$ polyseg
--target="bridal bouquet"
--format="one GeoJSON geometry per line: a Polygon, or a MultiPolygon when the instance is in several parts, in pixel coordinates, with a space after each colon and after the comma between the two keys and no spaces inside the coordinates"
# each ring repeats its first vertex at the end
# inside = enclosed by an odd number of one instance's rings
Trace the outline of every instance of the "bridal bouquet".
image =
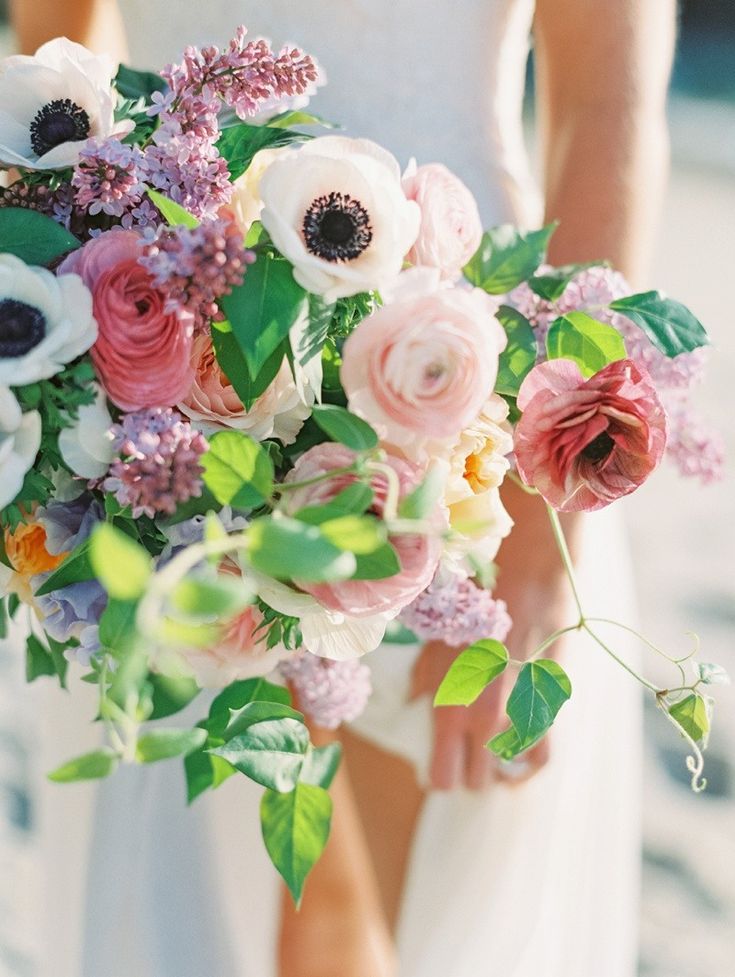
{"type": "MultiPolygon", "coordinates": [[[[304,718],[331,729],[358,716],[370,693],[369,672],[360,659],[383,642],[440,639],[459,650],[435,703],[468,704],[508,668],[516,671],[505,730],[487,745],[500,759],[513,759],[544,736],[572,689],[562,665],[544,654],[564,631],[550,635],[527,661],[513,660],[504,643],[512,623],[504,603],[492,597],[493,559],[513,525],[502,504],[501,483],[512,478],[547,506],[563,562],[575,579],[557,513],[600,509],[635,490],[668,455],[685,474],[714,479],[722,460],[718,440],[689,410],[689,389],[702,373],[706,332],[688,309],[654,291],[635,294],[607,264],[550,268],[545,257],[553,225],[527,234],[507,225],[483,233],[475,201],[457,176],[438,163],[400,167],[388,151],[368,140],[304,132],[321,121],[303,110],[321,79],[315,61],[297,49],[274,50],[240,30],[226,50],[192,48],[157,76],[121,68],[62,38],[45,45],[32,57],[8,57],[0,70],[0,475],[3,622],[23,605],[33,612],[27,643],[27,676],[81,677],[97,686],[105,746],[60,766],[51,776],[58,781],[104,777],[122,763],[184,758],[190,801],[239,771],[266,788],[261,808],[265,845],[296,899],[328,836],[338,746],[312,747],[304,718]],[[165,721],[210,688],[196,724],[165,721]]],[[[666,690],[638,676],[690,747],[693,782],[699,787],[711,706],[702,686],[727,678],[717,666],[671,659],[677,677],[666,690]]],[[[578,617],[566,630],[585,630],[608,651],[578,601],[578,617]]]]}

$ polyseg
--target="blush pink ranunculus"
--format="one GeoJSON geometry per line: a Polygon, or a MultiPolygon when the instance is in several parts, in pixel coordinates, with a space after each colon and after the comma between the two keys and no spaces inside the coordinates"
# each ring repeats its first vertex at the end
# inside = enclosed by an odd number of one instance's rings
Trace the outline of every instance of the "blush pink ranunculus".
{"type": "Polygon", "coordinates": [[[167,297],[154,284],[150,275],[138,262],[141,252],[141,236],[135,231],[111,230],[91,240],[62,263],[60,271],[78,273],[93,295],[94,315],[99,327],[98,339],[90,351],[95,369],[110,400],[123,410],[130,411],[159,406],[172,406],[185,397],[192,383],[193,371],[190,363],[192,342],[193,322],[190,314],[167,309],[167,297]]]}
{"type": "Polygon", "coordinates": [[[416,202],[421,209],[421,223],[418,237],[406,259],[414,265],[435,267],[440,270],[442,278],[455,281],[461,276],[462,270],[479,248],[482,237],[482,225],[476,201],[471,192],[459,178],[442,164],[434,163],[416,167],[414,163],[404,175],[403,188],[407,198],[416,202]]]}
{"type": "Polygon", "coordinates": [[[515,452],[518,471],[527,484],[535,487],[549,504],[558,511],[597,510],[636,490],[659,464],[666,446],[666,415],[650,376],[630,359],[613,362],[588,379],[584,378],[576,364],[569,360],[557,359],[536,366],[522,384],[517,401],[522,414],[515,431],[515,452]]]}
{"type": "Polygon", "coordinates": [[[497,305],[483,290],[439,286],[437,272],[427,269],[415,269],[404,273],[405,284],[392,301],[361,322],[344,345],[341,379],[352,410],[376,426],[384,442],[396,446],[407,456],[420,457],[420,445],[427,440],[455,439],[475,419],[493,391],[500,355],[508,338],[495,316],[497,305]]]}
{"type": "MultiPolygon", "coordinates": [[[[439,506],[431,518],[437,532],[433,535],[396,535],[389,540],[397,552],[401,570],[396,574],[382,579],[351,580],[330,584],[317,584],[295,581],[302,590],[312,595],[322,606],[355,618],[363,618],[379,614],[395,615],[429,585],[435,573],[441,554],[441,534],[447,527],[446,513],[439,506]]],[[[312,480],[333,470],[351,466],[355,460],[355,453],[340,444],[322,443],[310,449],[301,456],[287,478],[287,482],[312,480]]],[[[303,507],[325,504],[357,479],[353,473],[343,473],[284,494],[284,510],[292,515],[303,507]]],[[[389,456],[384,461],[397,475],[401,498],[417,486],[423,477],[423,472],[405,460],[389,456]]],[[[386,498],[387,478],[377,471],[370,481],[375,494],[371,511],[379,517],[383,514],[386,498]]]]}

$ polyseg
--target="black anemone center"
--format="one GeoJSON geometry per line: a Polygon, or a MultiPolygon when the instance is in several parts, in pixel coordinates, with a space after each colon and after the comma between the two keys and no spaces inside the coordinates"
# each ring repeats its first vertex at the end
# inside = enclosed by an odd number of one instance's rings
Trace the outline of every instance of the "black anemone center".
{"type": "Polygon", "coordinates": [[[0,302],[0,357],[7,358],[22,356],[37,345],[44,338],[46,329],[46,321],[44,315],[35,307],[14,299],[5,299],[0,302]]]}
{"type": "Polygon", "coordinates": [[[312,254],[331,262],[352,261],[364,252],[371,242],[373,234],[368,213],[359,201],[346,194],[332,192],[314,200],[304,215],[303,224],[304,238],[307,248],[312,254]]]}
{"type": "Polygon", "coordinates": [[[52,101],[43,106],[36,115],[30,125],[30,136],[32,148],[37,155],[41,156],[60,144],[86,139],[90,131],[90,122],[88,112],[67,98],[52,101]]]}
{"type": "Polygon", "coordinates": [[[604,460],[609,456],[615,445],[613,438],[606,432],[602,432],[587,445],[581,453],[584,458],[594,463],[600,462],[604,460]]]}

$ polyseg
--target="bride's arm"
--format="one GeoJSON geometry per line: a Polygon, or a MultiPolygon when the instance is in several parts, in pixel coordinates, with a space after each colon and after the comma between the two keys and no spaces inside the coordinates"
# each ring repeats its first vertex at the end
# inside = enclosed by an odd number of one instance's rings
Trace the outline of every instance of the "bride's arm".
{"type": "Polygon", "coordinates": [[[116,0],[10,0],[11,22],[17,35],[19,51],[31,54],[43,43],[57,36],[65,36],[96,51],[108,53],[117,60],[126,60],[125,34],[116,0]]]}
{"type": "MultiPolygon", "coordinates": [[[[675,33],[676,0],[537,0],[535,38],[538,102],[544,149],[546,219],[562,222],[553,239],[550,258],[556,264],[608,258],[635,283],[645,270],[666,179],[668,156],[665,104],[675,33]]],[[[574,621],[566,584],[543,504],[509,483],[504,489],[504,501],[517,525],[499,553],[500,574],[496,595],[506,600],[515,624],[509,640],[513,656],[526,657],[541,636],[574,621]]],[[[508,689],[498,681],[472,707],[445,707],[435,711],[435,742],[431,776],[434,787],[446,789],[463,783],[476,789],[487,785],[496,775],[495,760],[483,746],[489,737],[505,725],[504,706],[508,689]]],[[[420,655],[414,677],[414,693],[433,693],[457,651],[434,642],[420,655]]],[[[547,739],[526,754],[530,773],[544,764],[548,755],[547,739]]],[[[565,517],[565,528],[573,543],[581,517],[565,517]]]]}

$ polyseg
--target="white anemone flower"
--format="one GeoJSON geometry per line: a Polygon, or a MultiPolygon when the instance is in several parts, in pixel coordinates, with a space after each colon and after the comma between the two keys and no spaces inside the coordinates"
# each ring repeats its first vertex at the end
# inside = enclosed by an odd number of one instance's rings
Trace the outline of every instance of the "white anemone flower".
{"type": "Polygon", "coordinates": [[[108,56],[95,54],[84,47],[65,38],[57,38],[41,46],[33,56],[13,56],[5,59],[0,70],[0,164],[28,169],[57,169],[72,166],[78,161],[80,149],[89,137],[103,139],[127,134],[134,125],[130,120],[115,123],[116,94],[113,84],[115,64],[108,56]]]}
{"type": "Polygon", "coordinates": [[[300,148],[280,155],[268,167],[258,183],[263,207],[261,221],[279,250],[294,265],[294,278],[308,291],[322,296],[328,301],[385,287],[399,275],[404,259],[417,237],[421,216],[418,204],[407,199],[403,190],[399,165],[391,154],[372,141],[335,136],[315,138],[300,148]]]}
{"type": "Polygon", "coordinates": [[[98,330],[93,314],[92,295],[77,274],[55,276],[46,269],[28,265],[13,255],[0,254],[0,385],[21,386],[54,376],[69,362],[88,350],[96,342],[98,330]]]}
{"type": "Polygon", "coordinates": [[[32,411],[22,414],[19,404],[9,388],[0,386],[0,509],[11,503],[21,489],[26,474],[32,467],[40,446],[42,430],[41,419],[38,411],[32,411]]]}
{"type": "Polygon", "coordinates": [[[394,615],[384,613],[358,619],[328,609],[319,604],[312,596],[295,590],[284,584],[257,572],[245,571],[253,580],[259,597],[276,611],[299,619],[304,648],[316,656],[337,661],[345,661],[355,659],[377,648],[383,640],[388,623],[394,615]]]}
{"type": "Polygon", "coordinates": [[[113,422],[107,406],[106,397],[100,386],[95,384],[96,396],[94,402],[79,407],[77,417],[71,426],[61,430],[58,439],[59,450],[66,465],[77,475],[87,479],[95,479],[103,477],[107,472],[115,454],[112,436],[110,430],[113,422]]]}

